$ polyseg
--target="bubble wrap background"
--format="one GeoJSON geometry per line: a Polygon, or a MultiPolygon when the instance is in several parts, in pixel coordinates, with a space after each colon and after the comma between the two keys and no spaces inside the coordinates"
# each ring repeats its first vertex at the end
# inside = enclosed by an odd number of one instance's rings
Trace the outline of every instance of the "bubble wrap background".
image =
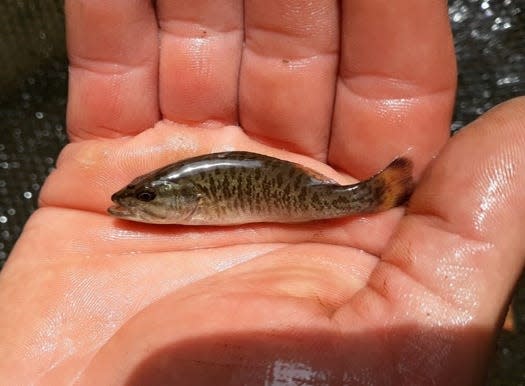
{"type": "MultiPolygon", "coordinates": [[[[67,69],[64,34],[64,21],[62,0],[1,0],[0,5],[0,119],[2,126],[0,133],[0,270],[27,218],[36,206],[36,199],[41,185],[66,141],[65,124],[65,110],[67,86],[67,69]]],[[[525,95],[525,0],[449,0],[449,14],[454,33],[459,64],[459,87],[455,114],[451,130],[456,131],[491,107],[514,96],[525,95]]],[[[501,333],[496,354],[490,369],[488,385],[525,385],[525,281],[522,279],[514,300],[517,326],[517,333],[501,333]]]]}

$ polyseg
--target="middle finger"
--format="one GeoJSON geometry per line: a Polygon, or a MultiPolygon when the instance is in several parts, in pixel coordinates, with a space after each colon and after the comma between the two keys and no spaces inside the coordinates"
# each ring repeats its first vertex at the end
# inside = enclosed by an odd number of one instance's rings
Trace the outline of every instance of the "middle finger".
{"type": "Polygon", "coordinates": [[[274,146],[308,155],[325,160],[330,127],[337,69],[339,36],[337,2],[326,0],[307,2],[303,0],[271,0],[263,2],[254,0],[247,0],[245,4],[245,45],[241,63],[239,87],[239,103],[240,123],[248,134],[274,146]]]}

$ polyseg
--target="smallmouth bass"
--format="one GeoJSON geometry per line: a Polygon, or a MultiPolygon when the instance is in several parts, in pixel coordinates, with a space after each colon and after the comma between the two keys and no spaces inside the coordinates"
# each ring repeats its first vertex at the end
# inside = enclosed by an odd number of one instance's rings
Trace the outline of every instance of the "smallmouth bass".
{"type": "Polygon", "coordinates": [[[259,222],[294,223],[380,212],[401,205],[407,201],[413,191],[412,162],[406,158],[397,158],[384,169],[369,179],[350,185],[342,185],[310,169],[295,163],[259,154],[240,151],[232,151],[199,156],[173,163],[136,178],[128,185],[112,195],[111,199],[116,204],[108,209],[109,214],[119,218],[146,223],[197,225],[230,225],[259,222]]]}

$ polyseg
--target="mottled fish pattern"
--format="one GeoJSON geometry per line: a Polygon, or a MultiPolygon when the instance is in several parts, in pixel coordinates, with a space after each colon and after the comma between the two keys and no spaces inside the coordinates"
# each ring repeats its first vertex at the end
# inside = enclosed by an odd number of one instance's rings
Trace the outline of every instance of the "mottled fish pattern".
{"type": "Polygon", "coordinates": [[[259,154],[238,151],[207,154],[171,164],[139,177],[111,197],[115,205],[108,209],[109,213],[117,217],[140,222],[153,223],[197,225],[228,225],[258,222],[272,222],[291,223],[379,212],[401,205],[408,199],[413,189],[412,162],[406,158],[398,158],[382,171],[367,180],[351,185],[341,185],[318,173],[295,163],[259,154]]]}

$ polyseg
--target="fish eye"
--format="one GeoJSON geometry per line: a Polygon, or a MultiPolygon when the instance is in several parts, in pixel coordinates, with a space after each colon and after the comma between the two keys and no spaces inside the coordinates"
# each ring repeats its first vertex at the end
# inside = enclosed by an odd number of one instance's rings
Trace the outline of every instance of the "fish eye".
{"type": "Polygon", "coordinates": [[[141,201],[147,202],[151,201],[156,198],[156,194],[152,189],[146,188],[144,188],[136,193],[136,198],[141,201]]]}

